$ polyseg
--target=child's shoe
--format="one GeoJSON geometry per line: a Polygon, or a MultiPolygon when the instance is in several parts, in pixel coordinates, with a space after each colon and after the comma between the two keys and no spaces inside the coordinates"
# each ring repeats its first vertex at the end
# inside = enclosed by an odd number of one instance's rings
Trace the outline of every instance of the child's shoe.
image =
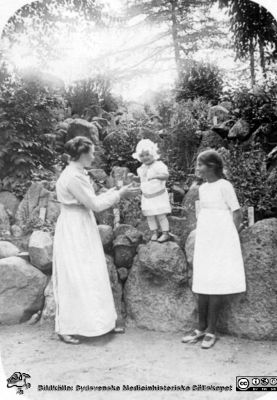
{"type": "Polygon", "coordinates": [[[214,345],[216,341],[216,337],[215,335],[210,333],[206,333],[202,342],[201,347],[201,348],[205,349],[209,349],[210,348],[214,345]]]}
{"type": "Polygon", "coordinates": [[[200,331],[197,329],[195,329],[192,333],[188,335],[183,337],[181,341],[184,343],[187,343],[191,344],[196,343],[205,336],[205,331],[200,331]]]}
{"type": "Polygon", "coordinates": [[[159,236],[158,237],[158,232],[156,231],[151,231],[153,232],[150,240],[153,241],[157,241],[159,236]]]}
{"type": "Polygon", "coordinates": [[[164,231],[160,237],[159,236],[158,242],[161,243],[165,242],[169,240],[170,240],[170,236],[169,232],[165,231],[164,231]]]}

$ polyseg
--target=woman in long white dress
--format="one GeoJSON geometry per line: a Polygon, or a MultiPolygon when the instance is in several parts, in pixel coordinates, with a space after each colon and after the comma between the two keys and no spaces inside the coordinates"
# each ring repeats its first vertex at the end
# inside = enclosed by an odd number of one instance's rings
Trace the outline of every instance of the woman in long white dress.
{"type": "Polygon", "coordinates": [[[223,178],[223,163],[219,154],[213,150],[207,150],[199,155],[197,161],[197,168],[199,175],[208,181],[199,187],[200,208],[197,223],[193,267],[193,283],[192,288],[193,292],[198,293],[199,328],[181,340],[186,343],[194,343],[203,338],[202,347],[206,349],[212,347],[216,341],[215,330],[220,307],[225,295],[243,292],[246,290],[244,266],[242,256],[238,232],[241,224],[241,216],[240,207],[232,184],[223,178]]]}
{"type": "Polygon", "coordinates": [[[88,336],[96,336],[104,334],[114,329],[117,317],[103,248],[93,211],[98,212],[109,208],[118,202],[121,197],[128,197],[138,193],[138,189],[130,185],[117,190],[113,189],[96,197],[96,195],[84,168],[89,167],[94,159],[94,145],[90,140],[84,137],[77,137],[66,143],[65,149],[71,157],[71,161],[61,174],[56,184],[57,196],[58,200],[61,204],[61,212],[56,225],[54,240],[53,269],[53,285],[56,307],[55,329],[61,340],[73,344],[78,344],[79,340],[73,335],[88,336]]]}

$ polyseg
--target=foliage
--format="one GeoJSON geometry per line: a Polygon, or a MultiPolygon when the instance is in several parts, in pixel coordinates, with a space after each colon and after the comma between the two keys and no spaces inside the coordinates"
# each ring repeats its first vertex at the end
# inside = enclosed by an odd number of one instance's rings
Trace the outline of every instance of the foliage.
{"type": "Polygon", "coordinates": [[[166,154],[167,162],[170,167],[171,171],[171,176],[176,175],[177,171],[181,171],[177,174],[182,177],[184,173],[189,174],[192,168],[194,160],[195,153],[199,145],[200,140],[196,134],[197,125],[196,121],[188,111],[187,115],[183,117],[182,121],[175,126],[172,130],[171,134],[166,139],[167,142],[165,147],[168,149],[166,154]]]}
{"type": "Polygon", "coordinates": [[[240,204],[246,207],[253,206],[259,219],[272,215],[277,212],[277,181],[273,182],[268,180],[268,173],[266,169],[266,154],[258,144],[253,144],[248,150],[244,151],[241,146],[235,145],[230,146],[229,152],[226,153],[224,158],[227,169],[228,178],[234,185],[240,204]]]}
{"type": "Polygon", "coordinates": [[[139,221],[141,221],[142,217],[141,206],[141,198],[142,197],[138,196],[133,198],[127,199],[122,199],[120,203],[120,213],[121,223],[124,224],[129,224],[135,226],[136,226],[139,221]]]}
{"type": "MultiPolygon", "coordinates": [[[[219,3],[223,7],[228,7],[231,20],[231,30],[234,36],[234,45],[237,57],[243,59],[252,55],[257,47],[259,48],[260,58],[261,65],[265,74],[265,64],[276,60],[277,56],[277,23],[274,17],[263,7],[253,1],[247,0],[219,0],[219,3]]],[[[217,2],[218,0],[213,0],[213,2],[217,2]]]]}
{"type": "Polygon", "coordinates": [[[22,182],[27,178],[31,178],[31,172],[41,167],[46,168],[51,168],[55,160],[55,152],[48,143],[45,134],[52,132],[54,122],[52,113],[52,109],[59,105],[59,99],[45,88],[34,82],[26,82],[19,80],[16,84],[2,87],[2,94],[0,98],[0,106],[1,110],[0,121],[1,144],[0,157],[0,165],[1,167],[0,178],[5,176],[4,185],[8,185],[7,180],[12,180],[8,182],[16,192],[17,180],[22,182]]]}
{"type": "MultiPolygon", "coordinates": [[[[206,46],[211,46],[210,40],[222,33],[218,23],[208,14],[209,3],[204,0],[165,0],[161,2],[154,0],[133,0],[128,2],[128,13],[131,18],[137,15],[145,15],[145,22],[153,23],[165,26],[165,37],[169,37],[170,41],[170,46],[173,53],[179,78],[181,75],[182,67],[189,55],[206,46]],[[204,25],[203,20],[207,20],[204,25]]],[[[165,50],[169,46],[165,45],[165,50]]]]}
{"type": "Polygon", "coordinates": [[[40,61],[40,66],[43,70],[53,59],[59,58],[62,59],[62,55],[67,50],[60,47],[61,32],[67,32],[67,36],[70,37],[70,33],[75,30],[75,25],[81,25],[84,30],[91,25],[92,21],[98,25],[103,25],[101,14],[102,6],[97,4],[95,0],[45,0],[43,1],[35,1],[22,7],[10,18],[3,31],[3,37],[7,38],[11,43],[19,45],[23,44],[32,50],[32,54],[36,59],[40,61]]]}
{"type": "Polygon", "coordinates": [[[275,82],[268,81],[263,84],[252,89],[243,86],[239,89],[231,90],[225,92],[225,98],[232,102],[237,113],[237,117],[241,117],[251,124],[252,130],[256,130],[261,124],[275,122],[277,119],[276,103],[277,99],[277,86],[275,82]]]}
{"type": "Polygon", "coordinates": [[[38,230],[46,232],[48,232],[53,235],[54,235],[55,229],[55,224],[45,221],[41,220],[38,216],[32,216],[22,228],[23,228],[23,233],[26,234],[32,233],[33,231],[38,230]]]}
{"type": "Polygon", "coordinates": [[[139,140],[139,130],[138,121],[130,125],[122,123],[120,128],[116,131],[112,132],[107,136],[103,142],[103,146],[105,151],[105,156],[107,160],[108,164],[107,172],[110,173],[111,169],[115,166],[120,166],[129,168],[132,173],[136,173],[136,169],[140,166],[139,162],[132,157],[132,155],[139,140]]]}
{"type": "Polygon", "coordinates": [[[72,108],[72,113],[81,116],[88,108],[97,106],[102,108],[108,112],[116,111],[118,107],[116,103],[116,100],[111,93],[111,84],[109,79],[103,76],[99,75],[93,78],[90,78],[77,81],[73,84],[68,87],[65,97],[69,102],[72,108]]]}
{"type": "Polygon", "coordinates": [[[222,93],[222,79],[220,71],[217,66],[211,64],[199,63],[194,62],[190,68],[183,73],[179,82],[176,89],[177,93],[176,100],[178,101],[198,98],[200,97],[208,101],[210,100],[217,101],[222,93]]]}

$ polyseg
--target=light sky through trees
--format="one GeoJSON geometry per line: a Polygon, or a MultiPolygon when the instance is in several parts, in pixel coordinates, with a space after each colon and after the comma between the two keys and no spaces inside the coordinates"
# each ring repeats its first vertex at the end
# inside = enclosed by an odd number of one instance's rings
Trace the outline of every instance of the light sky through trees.
{"type": "MultiPolygon", "coordinates": [[[[171,87],[176,79],[176,67],[174,60],[172,44],[169,37],[165,35],[166,25],[145,24],[143,16],[128,21],[120,20],[124,15],[126,0],[103,0],[105,13],[104,20],[109,27],[101,29],[93,23],[85,24],[81,19],[70,27],[60,23],[60,29],[55,33],[50,31],[48,35],[32,32],[32,25],[30,21],[30,30],[33,40],[30,46],[29,33],[18,38],[18,42],[10,47],[9,43],[2,40],[2,45],[7,51],[9,61],[19,69],[24,69],[30,67],[37,67],[58,76],[68,83],[78,79],[102,73],[110,77],[113,83],[114,90],[128,100],[140,100],[150,92],[171,87]],[[47,48],[52,48],[53,52],[49,58],[47,54],[47,48]],[[45,53],[36,50],[46,49],[45,53]],[[33,44],[37,36],[37,45],[33,44]]],[[[225,71],[226,76],[236,70],[244,70],[244,63],[234,61],[234,52],[226,47],[230,40],[228,32],[228,18],[224,10],[219,10],[217,6],[212,7],[211,16],[219,21],[227,21],[224,30],[226,36],[218,39],[222,44],[222,48],[203,47],[193,55],[193,59],[214,62],[225,71]]]]}

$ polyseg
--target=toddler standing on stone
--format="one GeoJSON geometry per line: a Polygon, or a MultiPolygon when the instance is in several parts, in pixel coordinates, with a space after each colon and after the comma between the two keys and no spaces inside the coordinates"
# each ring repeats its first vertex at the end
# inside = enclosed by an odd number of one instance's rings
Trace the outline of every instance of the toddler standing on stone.
{"type": "Polygon", "coordinates": [[[158,161],[159,157],[157,144],[148,139],[143,139],[137,144],[136,153],[133,154],[133,158],[138,160],[143,164],[137,170],[138,177],[137,178],[141,184],[142,195],[141,204],[142,212],[147,218],[149,227],[152,233],[151,240],[160,242],[161,243],[170,239],[169,230],[169,223],[166,215],[171,212],[169,197],[166,187],[166,182],[169,176],[167,166],[162,161],[158,161]],[[159,237],[158,231],[159,225],[162,231],[162,235],[159,237]]]}

